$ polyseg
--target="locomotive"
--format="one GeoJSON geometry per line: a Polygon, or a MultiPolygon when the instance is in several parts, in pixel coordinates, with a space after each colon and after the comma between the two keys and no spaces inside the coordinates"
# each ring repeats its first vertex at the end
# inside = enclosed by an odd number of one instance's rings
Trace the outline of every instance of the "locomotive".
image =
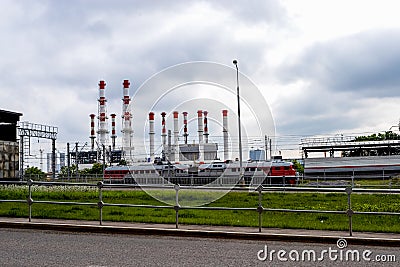
{"type": "Polygon", "coordinates": [[[231,185],[241,183],[251,186],[260,185],[268,185],[283,184],[292,185],[296,184],[298,176],[295,169],[293,167],[293,163],[281,160],[265,161],[249,161],[243,162],[242,170],[240,170],[240,165],[238,161],[217,161],[209,163],[202,163],[194,165],[167,162],[157,159],[152,163],[139,163],[127,166],[111,166],[106,168],[104,172],[104,183],[114,183],[137,184],[143,185],[147,184],[156,185],[172,184],[189,185],[231,185]]]}

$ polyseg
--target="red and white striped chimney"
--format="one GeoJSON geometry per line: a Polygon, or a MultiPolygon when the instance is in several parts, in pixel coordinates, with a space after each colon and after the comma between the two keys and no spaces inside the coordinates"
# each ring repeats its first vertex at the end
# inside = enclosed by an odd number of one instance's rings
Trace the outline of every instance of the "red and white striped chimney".
{"type": "Polygon", "coordinates": [[[110,115],[111,117],[111,134],[112,146],[112,150],[115,150],[115,141],[117,137],[116,132],[116,124],[115,122],[116,114],[112,114],[110,115]]]}
{"type": "Polygon", "coordinates": [[[161,113],[162,119],[162,132],[161,134],[162,138],[163,152],[166,153],[167,151],[166,139],[167,135],[166,130],[165,119],[166,113],[164,112],[161,113]]]}
{"type": "Polygon", "coordinates": [[[179,147],[178,140],[179,136],[178,115],[179,114],[178,111],[174,111],[173,113],[174,125],[174,158],[175,162],[178,162],[179,160],[179,147]]]}
{"type": "Polygon", "coordinates": [[[123,97],[122,102],[123,100],[122,111],[123,125],[122,134],[123,132],[122,139],[122,145],[123,149],[125,152],[127,151],[131,152],[133,149],[133,140],[132,117],[131,113],[129,109],[130,99],[131,101],[129,94],[129,87],[130,85],[129,80],[124,80],[123,85],[123,97]]]}
{"type": "Polygon", "coordinates": [[[204,150],[203,133],[203,120],[202,116],[203,114],[202,110],[199,110],[197,111],[198,115],[198,127],[199,145],[199,160],[200,162],[204,162],[204,150]]]}
{"type": "Polygon", "coordinates": [[[208,128],[208,117],[207,119],[208,112],[206,111],[203,112],[204,116],[204,137],[205,143],[208,143],[208,135],[209,137],[208,128]]]}
{"type": "Polygon", "coordinates": [[[184,126],[184,135],[183,133],[184,139],[184,143],[187,144],[188,138],[188,131],[187,126],[188,122],[187,121],[187,117],[188,113],[186,112],[181,113],[183,114],[183,118],[184,118],[183,122],[184,126]]]}
{"type": "Polygon", "coordinates": [[[202,116],[203,114],[202,110],[198,110],[197,112],[198,116],[198,130],[199,144],[202,144],[203,142],[203,120],[202,116]]]}
{"type": "Polygon", "coordinates": [[[95,116],[97,115],[93,114],[90,114],[91,122],[90,124],[91,128],[90,136],[91,142],[91,150],[94,151],[95,143],[95,137],[96,139],[95,130],[95,116]]]}
{"type": "Polygon", "coordinates": [[[154,127],[154,112],[150,112],[149,115],[149,133],[150,145],[149,143],[150,149],[149,153],[150,159],[150,161],[153,162],[154,160],[154,138],[155,134],[154,127]]]}
{"type": "Polygon", "coordinates": [[[107,135],[109,133],[107,125],[107,118],[108,120],[106,113],[106,103],[107,101],[105,97],[105,88],[106,84],[102,79],[99,83],[99,100],[98,98],[99,106],[99,114],[98,119],[99,117],[99,123],[98,132],[100,145],[106,145],[107,135]]]}
{"type": "Polygon", "coordinates": [[[223,118],[223,135],[224,153],[224,160],[228,160],[229,159],[229,155],[228,138],[228,110],[222,110],[223,118]]]}

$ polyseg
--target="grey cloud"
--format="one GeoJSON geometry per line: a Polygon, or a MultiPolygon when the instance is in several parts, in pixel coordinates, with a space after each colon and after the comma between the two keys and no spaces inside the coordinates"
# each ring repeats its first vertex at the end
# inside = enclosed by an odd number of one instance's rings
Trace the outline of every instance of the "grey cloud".
{"type": "Polygon", "coordinates": [[[311,46],[289,64],[281,67],[278,74],[283,81],[287,82],[291,82],[295,80],[305,80],[310,82],[315,86],[334,91],[353,91],[365,96],[395,96],[399,95],[400,75],[400,51],[398,48],[400,45],[400,29],[388,29],[368,31],[323,43],[319,43],[311,46]]]}
{"type": "Polygon", "coordinates": [[[226,9],[231,11],[233,15],[239,19],[251,24],[254,23],[269,23],[276,26],[286,24],[287,19],[287,15],[286,11],[282,5],[280,1],[276,0],[262,1],[257,0],[239,1],[234,1],[225,0],[221,1],[208,1],[217,7],[226,9]]]}
{"type": "Polygon", "coordinates": [[[355,94],[344,92],[334,92],[316,87],[305,87],[300,94],[292,95],[288,97],[282,97],[279,102],[273,104],[274,117],[277,127],[277,131],[284,134],[307,135],[333,133],[340,129],[354,129],[366,123],[366,118],[358,116],[361,114],[352,114],[352,111],[365,108],[362,100],[355,98],[355,94]],[[348,100],[353,99],[353,101],[348,100]]]}
{"type": "Polygon", "coordinates": [[[10,1],[15,9],[3,7],[8,10],[15,10],[13,15],[1,25],[3,41],[0,45],[2,60],[0,64],[0,92],[18,90],[19,97],[26,96],[37,102],[28,108],[21,104],[21,99],[12,99],[7,103],[3,103],[2,108],[24,113],[24,119],[37,123],[49,123],[59,126],[63,140],[83,138],[88,137],[89,113],[97,113],[98,81],[104,79],[107,84],[108,112],[121,112],[122,80],[128,78],[131,82],[131,96],[148,77],[163,69],[182,62],[200,60],[218,62],[232,66],[232,58],[237,57],[242,73],[252,73],[262,62],[266,41],[242,38],[233,38],[236,22],[244,27],[268,23],[278,23],[283,13],[278,1],[270,1],[266,4],[253,1],[241,3],[206,1],[101,1],[96,0],[80,1],[10,1]],[[187,24],[174,23],[177,14],[190,13],[196,4],[203,4],[208,8],[226,17],[226,24],[218,25],[214,23],[207,24],[197,21],[188,19],[187,24]],[[77,96],[78,100],[70,109],[58,107],[53,101],[67,102],[66,98],[77,96]],[[51,116],[44,121],[40,114],[45,114],[51,112],[51,116]],[[170,32],[161,33],[160,29],[166,25],[170,32]],[[33,91],[38,92],[33,97],[33,91]]]}

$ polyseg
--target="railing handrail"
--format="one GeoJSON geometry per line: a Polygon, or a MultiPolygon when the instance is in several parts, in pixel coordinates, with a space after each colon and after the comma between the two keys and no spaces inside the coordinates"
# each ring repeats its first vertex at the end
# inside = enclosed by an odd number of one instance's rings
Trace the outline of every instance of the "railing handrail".
{"type": "Polygon", "coordinates": [[[0,181],[0,185],[25,185],[29,187],[27,200],[18,200],[6,199],[0,200],[0,202],[14,202],[27,203],[29,207],[29,223],[32,219],[32,205],[36,203],[62,205],[77,205],[98,206],[100,213],[99,223],[102,225],[102,210],[104,206],[132,207],[133,208],[150,208],[173,209],[176,211],[176,228],[178,228],[179,214],[179,210],[183,209],[222,210],[237,210],[256,211],[259,215],[259,232],[261,232],[262,226],[261,216],[263,212],[269,211],[278,212],[320,213],[343,214],[347,214],[349,221],[349,233],[352,237],[352,216],[356,214],[381,215],[399,215],[399,212],[369,212],[353,211],[351,203],[351,193],[365,193],[400,194],[400,189],[379,189],[357,188],[346,187],[341,188],[333,187],[318,188],[312,187],[262,187],[264,186],[250,187],[196,187],[190,186],[168,185],[159,186],[153,185],[127,185],[105,184],[99,181],[97,184],[89,183],[45,182],[29,180],[27,181],[0,181]],[[348,210],[318,210],[278,209],[264,208],[262,205],[262,195],[270,192],[306,192],[329,193],[342,193],[347,195],[348,205],[348,210]],[[256,192],[259,196],[258,207],[204,207],[180,206],[179,201],[178,194],[180,190],[219,190],[256,192]],[[155,189],[171,189],[176,191],[176,201],[174,205],[147,205],[112,203],[107,203],[103,202],[102,191],[106,188],[132,188],[155,189]],[[54,201],[34,200],[32,197],[32,186],[75,186],[98,187],[98,202],[76,202],[54,201]]]}

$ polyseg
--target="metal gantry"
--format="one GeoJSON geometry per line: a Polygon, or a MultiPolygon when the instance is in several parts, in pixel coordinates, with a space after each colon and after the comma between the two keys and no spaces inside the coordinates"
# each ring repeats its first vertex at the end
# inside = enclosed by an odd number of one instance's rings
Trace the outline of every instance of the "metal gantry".
{"type": "Polygon", "coordinates": [[[58,127],[51,126],[39,124],[36,124],[28,122],[20,122],[18,126],[18,134],[20,137],[20,178],[22,179],[24,175],[24,158],[26,153],[30,154],[30,138],[33,137],[48,139],[52,139],[52,178],[55,179],[56,165],[55,146],[55,142],[57,138],[58,131],[58,127]]]}

